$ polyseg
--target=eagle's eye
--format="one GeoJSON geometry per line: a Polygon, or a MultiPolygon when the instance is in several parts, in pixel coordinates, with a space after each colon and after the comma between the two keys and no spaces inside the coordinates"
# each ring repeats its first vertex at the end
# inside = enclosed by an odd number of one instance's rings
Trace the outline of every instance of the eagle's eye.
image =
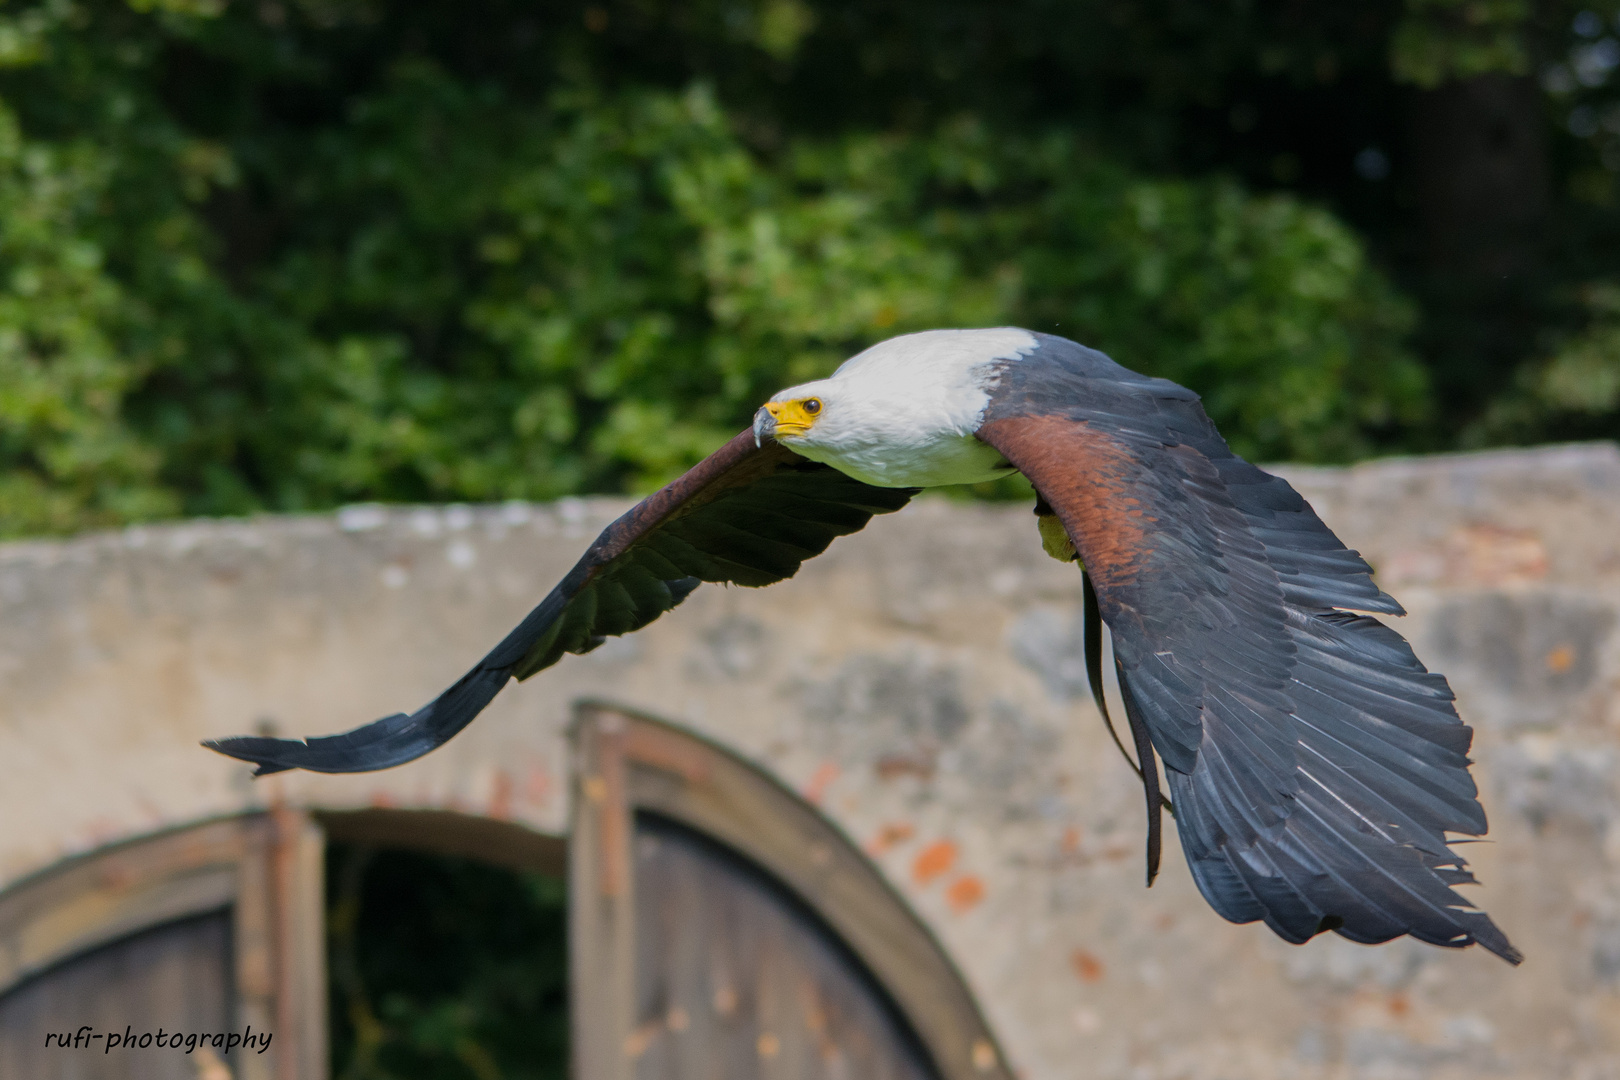
{"type": "Polygon", "coordinates": [[[822,402],[817,398],[808,398],[803,403],[802,407],[806,414],[813,416],[818,415],[822,408],[822,402]]]}

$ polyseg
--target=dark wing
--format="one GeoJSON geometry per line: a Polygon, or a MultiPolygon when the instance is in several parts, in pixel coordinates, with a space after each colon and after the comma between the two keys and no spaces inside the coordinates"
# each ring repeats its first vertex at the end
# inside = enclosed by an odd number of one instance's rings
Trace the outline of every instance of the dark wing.
{"type": "Polygon", "coordinates": [[[901,509],[916,491],[874,487],[801,457],[772,440],[758,446],[752,431],[744,431],[676,481],[652,495],[607,527],[554,590],[498,645],[454,685],[416,713],[392,715],[342,734],[300,741],[261,737],[237,737],[204,743],[214,750],[258,764],[256,776],[296,768],[333,773],[371,771],[405,763],[436,749],[466,726],[514,676],[521,680],[557,662],[564,653],[587,653],[608,637],[638,630],[680,603],[703,581],[762,586],[793,576],[803,561],[822,553],[836,537],[861,530],[873,515],[901,509]]]}
{"type": "Polygon", "coordinates": [[[1233,455],[1189,390],[1127,371],[1102,354],[1047,337],[1041,349],[1004,369],[979,435],[1021,470],[1060,517],[1095,585],[1102,616],[1111,629],[1127,710],[1138,714],[1164,764],[1183,847],[1199,889],[1218,912],[1235,923],[1259,919],[1296,944],[1326,929],[1368,944],[1407,934],[1441,946],[1479,945],[1517,964],[1521,956],[1492,922],[1451,887],[1474,880],[1447,844],[1446,832],[1482,835],[1487,825],[1466,758],[1472,734],[1456,714],[1445,678],[1424,669],[1402,637],[1359,610],[1404,614],[1398,604],[1374,585],[1366,562],[1340,542],[1290,486],[1233,455]]]}

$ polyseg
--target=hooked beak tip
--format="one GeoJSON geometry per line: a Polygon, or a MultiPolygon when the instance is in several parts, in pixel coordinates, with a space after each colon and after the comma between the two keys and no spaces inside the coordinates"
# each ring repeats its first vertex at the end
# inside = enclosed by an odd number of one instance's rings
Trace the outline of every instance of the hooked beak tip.
{"type": "Polygon", "coordinates": [[[776,418],[767,405],[759,409],[756,413],[753,426],[753,431],[757,447],[761,446],[766,438],[774,438],[776,427],[776,418]]]}

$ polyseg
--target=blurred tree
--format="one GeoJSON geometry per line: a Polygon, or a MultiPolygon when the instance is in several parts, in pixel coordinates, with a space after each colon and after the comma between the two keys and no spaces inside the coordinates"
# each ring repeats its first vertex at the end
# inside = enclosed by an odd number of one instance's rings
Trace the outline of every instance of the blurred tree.
{"type": "MultiPolygon", "coordinates": [[[[1610,12],[1525,0],[1380,0],[1360,5],[1212,0],[930,0],[544,0],[10,0],[0,14],[0,254],[0,533],[55,531],[170,514],[312,509],[360,499],[493,499],[649,487],[694,461],[779,384],[817,375],[865,344],[908,328],[1014,322],[1067,334],[1197,388],[1243,453],[1314,460],[1562,432],[1562,412],[1501,409],[1589,319],[1588,284],[1616,276],[1607,76],[1620,60],[1610,12]]],[[[1607,432],[1613,410],[1582,411],[1580,431],[1607,432]]]]}
{"type": "Polygon", "coordinates": [[[0,103],[0,392],[0,521],[10,532],[54,531],[175,512],[179,501],[156,480],[161,454],[132,431],[123,414],[124,396],[150,369],[150,356],[120,348],[140,322],[140,308],[104,270],[102,250],[89,235],[88,222],[109,178],[109,162],[83,141],[53,147],[25,142],[12,114],[0,103]]]}

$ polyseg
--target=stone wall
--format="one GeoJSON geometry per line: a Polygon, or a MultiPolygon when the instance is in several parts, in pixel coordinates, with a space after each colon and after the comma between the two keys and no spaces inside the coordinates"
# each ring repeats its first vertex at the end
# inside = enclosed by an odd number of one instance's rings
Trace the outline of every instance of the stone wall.
{"type": "Polygon", "coordinates": [[[454,807],[561,833],[567,825],[566,726],[574,700],[600,696],[685,724],[749,756],[813,800],[867,850],[953,953],[1023,1076],[1225,1080],[1283,1078],[1620,1077],[1620,492],[1620,451],[1607,444],[1285,471],[1413,614],[1399,623],[1428,664],[1449,674],[1476,735],[1477,774],[1492,822],[1491,842],[1466,848],[1484,884],[1475,894],[1529,957],[1517,971],[1478,950],[1454,953],[1403,941],[1369,949],[1331,937],[1291,948],[1262,927],[1226,925],[1198,897],[1171,838],[1160,884],[1143,890],[1140,792],[1088,703],[1079,651],[1079,574],[1042,556],[1028,507],[983,507],[929,497],[843,541],[790,582],[764,591],[707,587],[652,627],[506,691],[479,722],[439,752],[403,768],[353,778],[294,774],[253,782],[245,768],[196,747],[200,739],[255,730],[322,735],[423,702],[459,675],[542,595],[624,502],[599,500],[473,508],[351,508],[331,516],[188,523],[0,550],[0,885],[107,842],[286,799],[314,807],[454,807]]]}

